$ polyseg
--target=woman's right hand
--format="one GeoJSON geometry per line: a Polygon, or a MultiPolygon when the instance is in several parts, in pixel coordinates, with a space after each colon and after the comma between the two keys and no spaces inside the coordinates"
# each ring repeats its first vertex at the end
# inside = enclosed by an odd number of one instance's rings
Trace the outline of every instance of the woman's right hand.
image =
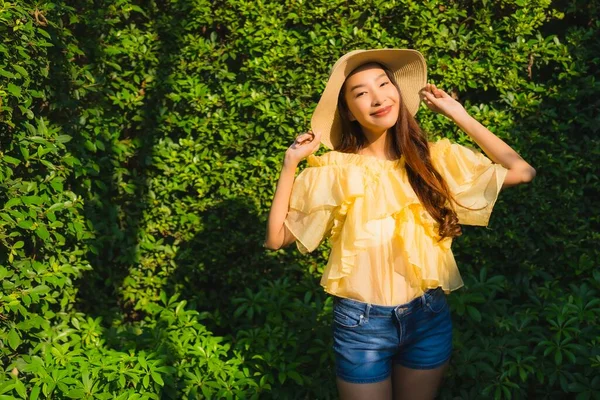
{"type": "Polygon", "coordinates": [[[285,225],[285,220],[289,210],[290,202],[290,198],[294,185],[296,169],[300,161],[308,156],[319,148],[321,136],[320,134],[313,134],[311,131],[298,135],[292,145],[286,150],[285,157],[269,214],[267,225],[267,229],[264,246],[270,249],[278,249],[287,245],[296,240],[294,236],[285,225]]]}
{"type": "Polygon", "coordinates": [[[321,134],[319,133],[313,134],[312,131],[308,131],[308,132],[298,135],[292,145],[287,149],[285,156],[286,161],[292,162],[297,164],[305,158],[311,154],[318,150],[320,144],[321,134]]]}

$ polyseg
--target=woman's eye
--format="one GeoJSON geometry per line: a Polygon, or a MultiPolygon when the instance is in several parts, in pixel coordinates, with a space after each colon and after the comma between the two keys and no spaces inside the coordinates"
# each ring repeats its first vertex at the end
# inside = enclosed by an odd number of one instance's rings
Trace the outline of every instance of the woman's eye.
{"type": "Polygon", "coordinates": [[[356,97],[357,98],[361,96],[367,92],[361,92],[357,94],[356,97]]]}
{"type": "Polygon", "coordinates": [[[390,83],[389,81],[385,81],[387,82],[383,82],[380,86],[382,86],[386,85],[390,83]]]}

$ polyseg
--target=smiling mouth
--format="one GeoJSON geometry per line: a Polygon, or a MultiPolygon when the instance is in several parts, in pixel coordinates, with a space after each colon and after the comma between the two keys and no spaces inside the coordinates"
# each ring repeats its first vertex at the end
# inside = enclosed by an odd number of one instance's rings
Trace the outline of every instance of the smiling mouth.
{"type": "Polygon", "coordinates": [[[376,112],[371,114],[373,116],[383,116],[389,113],[392,108],[391,104],[390,106],[385,107],[381,109],[376,112]]]}

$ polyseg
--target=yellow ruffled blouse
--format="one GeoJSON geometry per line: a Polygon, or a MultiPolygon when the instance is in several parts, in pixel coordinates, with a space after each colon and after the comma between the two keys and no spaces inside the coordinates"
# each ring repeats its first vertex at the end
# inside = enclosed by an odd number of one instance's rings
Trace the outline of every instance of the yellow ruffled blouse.
{"type": "MultiPolygon", "coordinates": [[[[330,238],[331,250],[321,281],[326,293],[378,305],[397,305],[405,303],[423,294],[426,289],[440,286],[448,293],[464,285],[451,250],[451,237],[438,241],[436,223],[419,201],[408,180],[403,158],[393,161],[365,155],[330,151],[320,156],[310,155],[307,159],[308,166],[295,179],[290,200],[290,208],[284,223],[295,237],[298,250],[304,254],[314,251],[325,237],[330,238]]],[[[429,145],[434,166],[444,178],[458,203],[473,210],[454,205],[460,224],[486,226],[507,172],[501,165],[493,163],[479,151],[443,139],[429,145]]]]}

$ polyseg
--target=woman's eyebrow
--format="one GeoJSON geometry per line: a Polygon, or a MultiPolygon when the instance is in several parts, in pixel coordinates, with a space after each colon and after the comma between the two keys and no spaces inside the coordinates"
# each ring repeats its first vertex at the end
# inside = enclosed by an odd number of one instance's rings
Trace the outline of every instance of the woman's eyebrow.
{"type": "MultiPolygon", "coordinates": [[[[351,87],[350,90],[351,91],[352,91],[358,88],[363,87],[366,85],[364,84],[358,84],[356,85],[351,87]]],[[[375,78],[375,80],[379,80],[380,78],[388,76],[384,73],[383,73],[381,74],[375,78]]]]}

